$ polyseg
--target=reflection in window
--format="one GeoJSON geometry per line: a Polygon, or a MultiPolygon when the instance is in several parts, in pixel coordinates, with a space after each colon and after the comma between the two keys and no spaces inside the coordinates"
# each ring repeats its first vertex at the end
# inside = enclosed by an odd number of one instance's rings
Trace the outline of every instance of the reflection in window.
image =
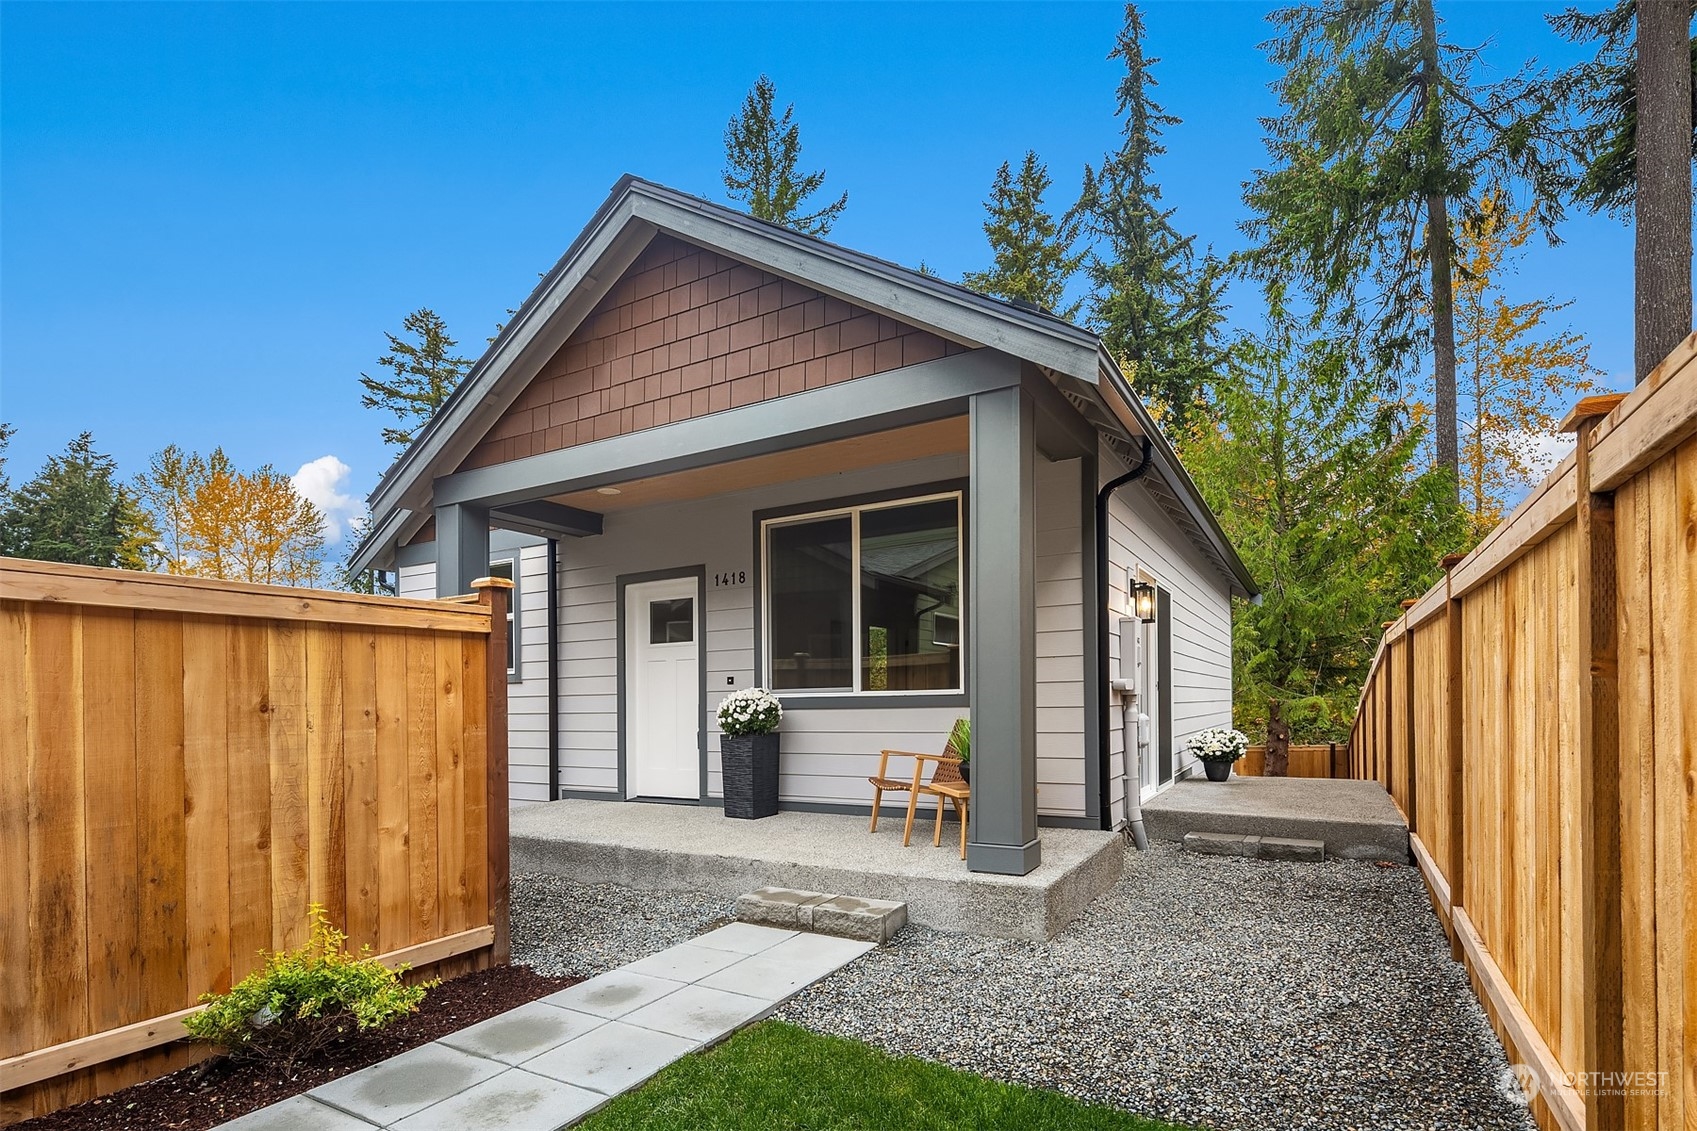
{"type": "Polygon", "coordinates": [[[778,690],[817,689],[852,690],[852,519],[848,515],[772,527],[768,534],[767,616],[770,628],[771,686],[778,690]]]}
{"type": "Polygon", "coordinates": [[[769,649],[768,683],[775,689],[880,692],[957,690],[962,688],[960,499],[954,494],[940,499],[859,507],[831,515],[766,526],[765,619],[769,649]]]}
{"type": "Polygon", "coordinates": [[[650,601],[650,619],[650,644],[688,643],[694,640],[694,624],[693,597],[650,601]]]}
{"type": "Polygon", "coordinates": [[[860,622],[862,626],[861,689],[869,691],[945,690],[960,687],[960,660],[958,642],[960,567],[957,501],[950,499],[863,511],[860,517],[860,622]]]}

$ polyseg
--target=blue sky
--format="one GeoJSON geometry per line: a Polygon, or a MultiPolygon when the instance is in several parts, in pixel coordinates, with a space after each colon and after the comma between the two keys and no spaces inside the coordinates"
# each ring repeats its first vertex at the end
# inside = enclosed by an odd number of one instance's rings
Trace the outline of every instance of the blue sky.
{"type": "MultiPolygon", "coordinates": [[[[319,459],[313,488],[335,508],[366,492],[389,461],[377,414],[359,408],[357,383],[409,310],[433,306],[471,355],[560,253],[624,171],[720,198],[721,131],[756,74],[768,71],[802,123],[805,163],[828,168],[828,187],[851,193],[834,240],[953,277],[985,262],[981,204],[996,165],[1034,147],[1051,165],[1058,205],[1069,202],[1083,164],[1115,146],[1112,98],[1119,64],[1106,58],[1121,18],[1119,5],[327,5],[11,4],[0,5],[0,417],[18,426],[8,470],[16,482],[85,428],[131,473],[168,442],[290,471],[319,459]]],[[[1167,109],[1182,118],[1157,169],[1180,226],[1223,251],[1243,246],[1241,185],[1264,160],[1258,116],[1273,113],[1263,4],[1148,3],[1148,40],[1167,109]]],[[[1618,220],[1572,218],[1560,249],[1532,248],[1517,288],[1576,301],[1567,316],[1593,342],[1593,360],[1618,384],[1631,366],[1631,233],[1618,220]]],[[[1542,22],[1560,4],[1439,2],[1456,42],[1488,42],[1487,59],[1508,68],[1531,56],[1561,65],[1575,56],[1542,22]]]]}

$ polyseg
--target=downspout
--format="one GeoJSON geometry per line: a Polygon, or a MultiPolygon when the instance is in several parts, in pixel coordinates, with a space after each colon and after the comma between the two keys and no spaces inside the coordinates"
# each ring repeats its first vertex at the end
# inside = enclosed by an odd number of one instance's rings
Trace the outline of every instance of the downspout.
{"type": "Polygon", "coordinates": [[[558,646],[559,631],[558,612],[557,539],[549,538],[546,543],[547,610],[547,686],[548,738],[548,801],[558,800],[560,795],[559,782],[558,646]]]}
{"type": "MultiPolygon", "coordinates": [[[[1097,613],[1100,620],[1097,643],[1097,686],[1102,690],[1099,698],[1098,803],[1102,828],[1107,831],[1112,829],[1110,774],[1111,765],[1108,692],[1111,679],[1109,650],[1110,624],[1109,602],[1110,590],[1109,562],[1110,532],[1108,509],[1111,496],[1117,489],[1143,476],[1152,465],[1152,444],[1146,435],[1141,441],[1140,461],[1136,467],[1103,485],[1096,494],[1095,527],[1097,578],[1098,582],[1097,613]]],[[[1139,848],[1146,846],[1140,809],[1132,811],[1137,791],[1129,791],[1126,795],[1128,825],[1139,848]]],[[[1132,771],[1130,761],[1134,756],[1134,747],[1126,750],[1128,777],[1132,771]]]]}

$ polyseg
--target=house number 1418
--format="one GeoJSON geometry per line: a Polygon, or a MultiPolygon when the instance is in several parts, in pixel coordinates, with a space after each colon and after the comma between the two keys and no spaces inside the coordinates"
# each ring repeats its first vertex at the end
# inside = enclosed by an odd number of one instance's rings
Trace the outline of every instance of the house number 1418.
{"type": "Polygon", "coordinates": [[[713,574],[713,588],[724,588],[742,586],[748,583],[747,570],[736,570],[734,571],[720,572],[713,574]]]}

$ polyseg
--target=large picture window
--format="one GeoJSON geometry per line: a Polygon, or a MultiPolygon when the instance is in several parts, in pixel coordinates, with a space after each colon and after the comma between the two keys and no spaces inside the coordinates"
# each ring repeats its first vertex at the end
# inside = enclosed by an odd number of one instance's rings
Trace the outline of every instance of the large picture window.
{"type": "Polygon", "coordinates": [[[764,522],[764,616],[768,687],[785,692],[882,693],[956,691],[963,689],[961,626],[963,622],[960,495],[953,494],[851,507],[764,522]]]}

